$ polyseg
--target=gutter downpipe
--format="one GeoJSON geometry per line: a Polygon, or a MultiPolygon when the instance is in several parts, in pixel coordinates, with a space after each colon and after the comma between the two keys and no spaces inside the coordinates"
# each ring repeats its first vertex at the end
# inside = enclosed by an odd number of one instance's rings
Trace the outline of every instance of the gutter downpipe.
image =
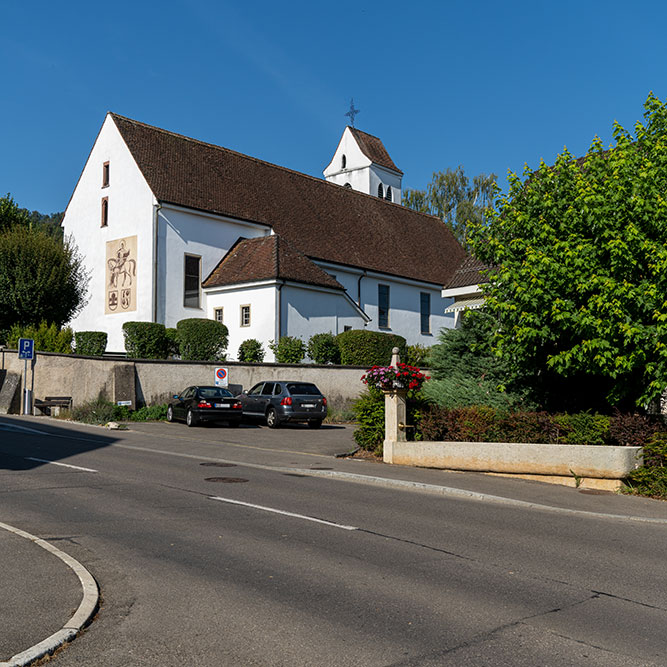
{"type": "Polygon", "coordinates": [[[162,207],[159,201],[153,206],[153,250],[152,254],[153,268],[153,279],[152,302],[152,321],[157,323],[158,299],[158,235],[159,213],[162,207]]]}
{"type": "MultiPolygon", "coordinates": [[[[358,295],[357,304],[360,310],[364,311],[363,310],[361,303],[361,282],[363,278],[367,276],[367,274],[366,270],[363,270],[363,273],[359,275],[358,282],[358,295]]],[[[364,326],[366,326],[368,322],[364,322],[364,326]]]]}
{"type": "Polygon", "coordinates": [[[285,280],[283,280],[277,285],[276,306],[276,335],[275,339],[276,345],[279,341],[281,336],[282,330],[282,306],[281,291],[285,284],[285,280]]]}

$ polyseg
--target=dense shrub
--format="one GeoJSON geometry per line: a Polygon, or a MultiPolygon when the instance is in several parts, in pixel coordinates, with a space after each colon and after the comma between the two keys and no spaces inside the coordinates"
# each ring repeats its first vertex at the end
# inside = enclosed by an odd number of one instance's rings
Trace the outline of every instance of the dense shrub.
{"type": "Polygon", "coordinates": [[[536,411],[503,411],[488,407],[443,408],[432,406],[424,412],[420,427],[422,437],[427,440],[479,441],[486,442],[515,442],[557,444],[616,445],[642,445],[649,441],[655,431],[646,430],[643,442],[637,438],[631,443],[619,440],[613,435],[620,430],[615,424],[627,416],[621,415],[607,416],[596,413],[554,414],[536,411]]]}
{"type": "MultiPolygon", "coordinates": [[[[381,390],[370,387],[354,403],[352,407],[358,425],[353,436],[358,446],[379,456],[383,454],[383,446],[385,431],[385,397],[381,390]]],[[[407,424],[416,425],[422,420],[422,411],[425,405],[420,392],[410,391],[407,396],[407,424]]],[[[405,432],[408,439],[421,439],[421,435],[411,429],[405,432]]]]}
{"type": "Polygon", "coordinates": [[[215,361],[224,360],[228,341],[228,331],[225,325],[215,320],[200,318],[190,318],[179,321],[177,325],[180,357],[184,360],[215,361]]]}
{"type": "Polygon", "coordinates": [[[116,410],[119,406],[115,406],[112,402],[100,397],[98,399],[74,406],[71,413],[73,420],[90,424],[104,424],[110,421],[117,419],[116,410]]]}
{"type": "Polygon", "coordinates": [[[362,393],[358,400],[353,404],[353,409],[358,426],[354,432],[354,440],[360,448],[378,454],[382,452],[385,430],[385,419],[384,396],[379,390],[370,389],[362,393]]]}
{"type": "Polygon", "coordinates": [[[238,354],[238,359],[240,362],[251,363],[260,363],[264,360],[265,352],[260,341],[253,339],[248,339],[243,341],[239,347],[238,354]]]}
{"type": "Polygon", "coordinates": [[[282,336],[277,343],[274,341],[269,342],[269,348],[274,352],[276,363],[286,363],[299,364],[303,359],[306,352],[306,347],[303,341],[299,338],[288,336],[282,336]]]}
{"type": "Polygon", "coordinates": [[[448,408],[482,406],[491,407],[500,410],[508,410],[534,407],[523,393],[504,391],[499,385],[497,380],[460,373],[455,373],[443,379],[432,379],[425,383],[423,391],[428,401],[438,406],[448,408]]]}
{"type": "Polygon", "coordinates": [[[363,330],[351,330],[337,335],[336,340],[339,346],[342,364],[370,367],[374,365],[385,366],[390,364],[393,347],[398,347],[400,356],[402,360],[406,358],[406,340],[401,336],[386,333],[363,330]]]}
{"type": "Polygon", "coordinates": [[[178,356],[180,351],[179,338],[178,330],[175,328],[171,328],[169,327],[165,329],[165,334],[167,341],[167,355],[172,357],[174,356],[178,356]]]}
{"type": "Polygon", "coordinates": [[[311,337],[308,343],[308,355],[315,363],[322,364],[340,364],[340,350],[336,338],[331,332],[315,334],[311,337]]]}
{"type": "Polygon", "coordinates": [[[70,327],[66,327],[61,329],[55,325],[42,321],[38,326],[34,325],[21,326],[17,325],[12,326],[9,331],[7,343],[10,348],[17,349],[19,338],[26,338],[34,340],[35,350],[40,351],[70,354],[72,350],[73,333],[70,327]]]}
{"type": "Polygon", "coordinates": [[[143,322],[132,321],[125,322],[122,326],[125,342],[125,347],[128,357],[142,359],[165,359],[168,355],[168,342],[164,325],[152,322],[143,322]]]}
{"type": "Polygon", "coordinates": [[[644,461],[643,466],[636,470],[631,472],[626,480],[626,492],[663,499],[667,499],[667,432],[655,433],[644,447],[644,461]]]}
{"type": "Polygon", "coordinates": [[[412,366],[423,368],[430,368],[430,347],[418,344],[413,345],[408,345],[406,348],[406,357],[400,360],[412,366]]]}
{"type": "Polygon", "coordinates": [[[166,404],[158,404],[160,405],[146,406],[142,407],[135,411],[130,413],[129,418],[132,421],[145,421],[166,420],[168,405],[166,404]]]}
{"type": "Polygon", "coordinates": [[[664,430],[664,422],[660,416],[632,413],[621,413],[617,411],[614,414],[610,424],[610,437],[616,442],[621,445],[634,446],[641,446],[648,442],[654,434],[664,430]]]}
{"type": "Polygon", "coordinates": [[[75,333],[75,350],[77,355],[92,356],[102,356],[106,349],[108,337],[107,332],[93,331],[80,331],[75,333]]]}

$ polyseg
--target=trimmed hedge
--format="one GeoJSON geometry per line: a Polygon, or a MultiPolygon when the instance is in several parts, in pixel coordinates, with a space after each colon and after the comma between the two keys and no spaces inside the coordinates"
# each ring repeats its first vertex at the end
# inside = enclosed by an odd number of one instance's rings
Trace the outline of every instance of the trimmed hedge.
{"type": "Polygon", "coordinates": [[[386,333],[363,330],[352,330],[336,335],[336,341],[340,350],[341,364],[370,367],[374,365],[388,366],[391,360],[393,347],[398,347],[401,360],[407,359],[406,348],[406,340],[401,336],[386,333]]]}
{"type": "Polygon", "coordinates": [[[269,348],[275,353],[275,359],[277,363],[286,363],[297,364],[301,362],[305,356],[306,351],[306,347],[303,341],[299,338],[288,336],[282,336],[277,343],[274,341],[269,342],[269,348]]]}
{"type": "Polygon", "coordinates": [[[239,347],[238,354],[238,359],[240,362],[251,363],[260,363],[264,360],[265,352],[260,341],[253,339],[248,339],[243,341],[239,347]]]}
{"type": "Polygon", "coordinates": [[[202,318],[189,318],[177,322],[177,328],[180,358],[184,360],[205,361],[219,361],[224,360],[228,342],[228,330],[225,325],[215,320],[202,318]]]}
{"type": "Polygon", "coordinates": [[[7,340],[7,346],[13,349],[18,349],[18,340],[21,338],[33,339],[36,352],[37,351],[71,354],[72,348],[73,332],[71,328],[67,327],[61,329],[54,324],[49,324],[44,320],[38,325],[31,324],[24,326],[14,325],[10,328],[7,340]]]}
{"type": "Polygon", "coordinates": [[[617,413],[611,416],[586,412],[570,414],[553,414],[537,411],[525,411],[507,412],[484,406],[449,408],[431,406],[425,411],[419,427],[424,440],[440,441],[505,442],[557,444],[616,445],[626,446],[646,444],[654,434],[665,429],[664,423],[660,417],[639,414],[629,415],[617,413]],[[626,430],[628,422],[634,424],[638,429],[629,438],[626,430]]]}
{"type": "Polygon", "coordinates": [[[108,337],[107,332],[93,331],[80,331],[75,333],[75,351],[78,355],[102,357],[106,349],[108,337]]]}
{"type": "Polygon", "coordinates": [[[335,336],[330,332],[327,333],[321,333],[313,335],[309,340],[308,345],[308,355],[315,363],[322,364],[340,364],[340,350],[335,336]]]}
{"type": "Polygon", "coordinates": [[[179,337],[177,329],[169,327],[165,329],[165,333],[167,340],[167,348],[168,356],[175,356],[179,355],[179,337]]]}
{"type": "Polygon", "coordinates": [[[143,322],[131,321],[123,324],[122,328],[125,341],[125,347],[128,357],[140,359],[165,359],[168,355],[168,341],[164,325],[152,322],[143,322]]]}

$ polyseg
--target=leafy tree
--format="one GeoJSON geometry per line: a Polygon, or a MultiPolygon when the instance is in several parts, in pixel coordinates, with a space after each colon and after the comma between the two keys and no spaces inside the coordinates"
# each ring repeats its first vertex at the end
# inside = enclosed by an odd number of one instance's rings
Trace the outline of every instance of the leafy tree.
{"type": "Polygon", "coordinates": [[[260,341],[256,339],[246,339],[240,344],[238,354],[238,359],[240,362],[251,363],[261,363],[265,357],[265,352],[260,341]]]}
{"type": "Polygon", "coordinates": [[[459,165],[454,171],[449,168],[443,172],[435,172],[426,190],[405,189],[403,196],[403,206],[440,217],[463,245],[467,245],[467,232],[469,224],[482,222],[486,211],[491,207],[496,187],[496,174],[480,174],[474,177],[472,181],[465,175],[463,166],[459,165]]]}
{"type": "Polygon", "coordinates": [[[4,197],[0,197],[0,233],[1,233],[18,226],[28,227],[30,224],[30,219],[28,213],[25,209],[20,209],[14,201],[9,193],[4,197]]]}
{"type": "Polygon", "coordinates": [[[645,121],[636,123],[634,136],[615,123],[613,146],[606,151],[597,137],[585,158],[577,160],[565,149],[552,168],[542,162],[536,173],[525,167],[523,179],[511,173],[509,194],[499,198],[497,211],[489,211],[484,221],[475,221],[470,240],[477,257],[494,268],[487,274],[491,281],[486,287],[486,310],[497,320],[492,345],[513,377],[521,377],[530,384],[543,406],[561,408],[643,405],[660,396],[667,382],[667,105],[650,94],[645,105],[645,121]]]}
{"type": "MultiPolygon", "coordinates": [[[[70,239],[61,242],[40,231],[35,231],[20,223],[21,215],[18,223],[0,231],[0,330],[9,328],[13,325],[37,324],[43,320],[61,326],[72,318],[84,306],[88,280],[88,276],[84,268],[82,258],[70,239]]],[[[16,220],[12,213],[2,220],[16,220]]]]}

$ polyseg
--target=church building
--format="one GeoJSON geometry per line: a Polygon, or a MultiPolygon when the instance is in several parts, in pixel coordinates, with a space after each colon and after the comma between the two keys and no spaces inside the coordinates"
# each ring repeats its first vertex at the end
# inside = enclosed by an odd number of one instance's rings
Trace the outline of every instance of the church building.
{"type": "Polygon", "coordinates": [[[434,345],[440,328],[454,326],[454,313],[445,312],[454,300],[441,294],[467,255],[440,219],[401,206],[402,172],[396,167],[379,138],[347,126],[322,180],[227,149],[108,113],[68,204],[62,224],[66,235],[72,235],[91,275],[88,304],[70,324],[75,331],[92,330],[108,332],[108,351],[124,351],[122,324],[127,321],[154,321],[173,328],[180,319],[198,317],[221,320],[229,330],[228,360],[235,360],[241,342],[253,338],[262,342],[268,362],[274,359],[267,343],[289,334],[307,341],[313,334],[363,328],[399,334],[410,344],[434,345]]]}

